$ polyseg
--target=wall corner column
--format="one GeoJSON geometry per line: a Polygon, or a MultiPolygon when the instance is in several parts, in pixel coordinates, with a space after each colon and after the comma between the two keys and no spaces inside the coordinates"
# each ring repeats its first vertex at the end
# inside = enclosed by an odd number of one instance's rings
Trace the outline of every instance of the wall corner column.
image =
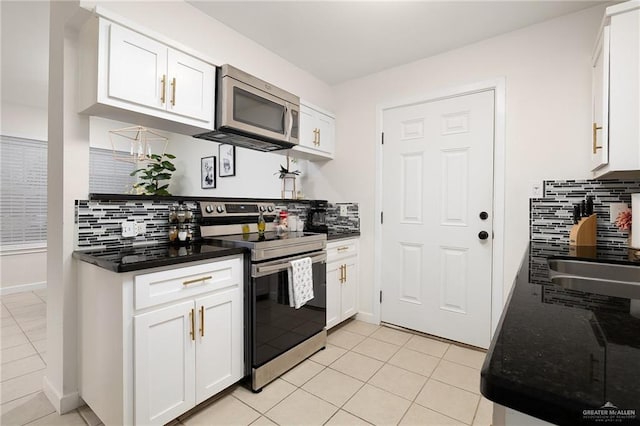
{"type": "Polygon", "coordinates": [[[77,384],[79,367],[77,332],[77,293],[76,270],[72,256],[75,238],[75,199],[85,199],[88,195],[89,159],[89,118],[77,114],[77,70],[78,54],[77,23],[82,15],[88,12],[80,9],[78,1],[50,2],[48,133],[48,205],[47,314],[47,368],[43,383],[45,394],[59,413],[65,413],[83,404],[77,384]]]}

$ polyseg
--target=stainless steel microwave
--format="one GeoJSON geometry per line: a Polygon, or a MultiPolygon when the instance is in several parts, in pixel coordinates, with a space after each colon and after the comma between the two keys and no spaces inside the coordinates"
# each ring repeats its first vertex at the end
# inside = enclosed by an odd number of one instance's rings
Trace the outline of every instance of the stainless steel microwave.
{"type": "Polygon", "coordinates": [[[194,135],[194,137],[247,148],[266,152],[291,148],[299,144],[299,97],[252,76],[230,65],[227,64],[217,68],[215,131],[194,135]]]}

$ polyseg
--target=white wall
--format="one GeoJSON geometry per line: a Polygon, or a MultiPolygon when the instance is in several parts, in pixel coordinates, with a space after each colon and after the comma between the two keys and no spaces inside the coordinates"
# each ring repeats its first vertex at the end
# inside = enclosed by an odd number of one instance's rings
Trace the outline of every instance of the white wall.
{"type": "MultiPolygon", "coordinates": [[[[208,189],[201,189],[200,161],[202,157],[219,156],[218,143],[163,131],[156,131],[169,139],[166,152],[177,156],[172,161],[176,167],[168,188],[173,195],[216,197],[280,198],[281,181],[275,173],[280,170],[280,165],[286,165],[286,154],[265,153],[236,147],[236,175],[231,177],[217,177],[216,188],[208,189]]],[[[96,117],[90,117],[90,146],[105,149],[115,149],[128,152],[130,148],[125,138],[110,137],[109,131],[130,126],[133,124],[96,117]]],[[[298,161],[293,167],[305,172],[306,168],[306,161],[298,161]]],[[[153,152],[158,154],[162,147],[161,143],[153,152]]],[[[297,186],[304,191],[301,179],[297,186]]]]}
{"type": "Polygon", "coordinates": [[[530,180],[576,178],[588,178],[591,111],[590,102],[591,85],[590,64],[591,52],[603,14],[603,7],[599,6],[552,20],[443,54],[345,83],[334,88],[337,120],[337,146],[336,159],[327,163],[309,166],[316,179],[306,189],[313,196],[321,196],[336,201],[355,201],[360,203],[361,221],[361,272],[360,311],[366,313],[373,313],[374,229],[375,223],[374,210],[376,165],[375,161],[380,137],[376,132],[377,105],[429,94],[438,90],[502,77],[506,77],[506,184],[504,292],[508,294],[528,239],[528,193],[530,180]]]}
{"type": "MultiPolygon", "coordinates": [[[[43,286],[46,281],[46,267],[47,257],[45,248],[24,251],[15,251],[0,253],[0,294],[34,288],[33,286],[43,286]]],[[[46,109],[12,103],[3,100],[1,107],[1,127],[0,131],[3,135],[38,140],[47,140],[47,113],[46,109]]]]}

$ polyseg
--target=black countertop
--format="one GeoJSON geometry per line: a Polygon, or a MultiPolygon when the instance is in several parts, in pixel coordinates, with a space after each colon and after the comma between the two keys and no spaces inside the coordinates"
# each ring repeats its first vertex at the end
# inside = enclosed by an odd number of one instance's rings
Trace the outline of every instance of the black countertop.
{"type": "Polygon", "coordinates": [[[340,230],[329,229],[328,233],[327,234],[327,241],[337,240],[351,238],[355,238],[360,236],[360,231],[340,230]]]}
{"type": "Polygon", "coordinates": [[[548,278],[547,259],[551,257],[568,257],[591,261],[636,264],[640,267],[638,259],[629,260],[629,251],[625,248],[600,247],[572,249],[566,245],[546,242],[532,241],[525,255],[485,360],[481,374],[481,391],[484,396],[497,403],[552,423],[572,425],[601,422],[640,425],[640,301],[569,290],[552,284],[548,278]],[[635,416],[627,416],[621,411],[617,421],[613,411],[601,416],[583,410],[597,410],[609,402],[620,410],[635,410],[635,416]]]}
{"type": "Polygon", "coordinates": [[[244,248],[233,248],[219,247],[203,243],[193,243],[188,245],[177,246],[166,244],[151,245],[134,247],[120,247],[97,250],[74,251],[73,256],[75,258],[115,272],[127,272],[197,261],[217,258],[246,252],[244,248]]]}

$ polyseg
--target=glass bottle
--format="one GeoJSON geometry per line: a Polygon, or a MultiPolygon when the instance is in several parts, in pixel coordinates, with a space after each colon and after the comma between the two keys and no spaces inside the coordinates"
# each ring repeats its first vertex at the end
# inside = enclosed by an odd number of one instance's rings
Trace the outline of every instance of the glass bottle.
{"type": "Polygon", "coordinates": [[[184,223],[186,216],[186,209],[184,205],[180,205],[177,212],[177,219],[179,223],[184,223]]]}
{"type": "Polygon", "coordinates": [[[264,235],[264,234],[266,227],[266,223],[262,212],[260,212],[258,220],[258,226],[257,224],[259,236],[260,235],[264,235]]]}

